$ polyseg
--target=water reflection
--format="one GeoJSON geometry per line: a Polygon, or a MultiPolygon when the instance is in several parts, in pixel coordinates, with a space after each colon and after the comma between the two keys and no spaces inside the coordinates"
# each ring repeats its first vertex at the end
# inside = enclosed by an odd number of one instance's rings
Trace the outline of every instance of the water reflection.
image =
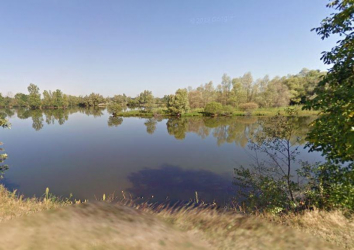
{"type": "Polygon", "coordinates": [[[107,122],[109,127],[117,127],[123,123],[123,118],[119,117],[110,116],[108,120],[108,122],[107,122]]]}
{"type": "Polygon", "coordinates": [[[149,120],[148,118],[144,124],[146,126],[146,130],[148,134],[152,134],[154,133],[156,129],[157,123],[158,122],[157,119],[153,118],[149,118],[149,120]]]}
{"type": "MultiPolygon", "coordinates": [[[[64,109],[42,109],[44,110],[36,109],[35,110],[31,109],[23,108],[12,110],[14,116],[15,111],[19,119],[27,119],[31,118],[33,123],[32,122],[32,127],[37,131],[41,130],[44,126],[44,120],[47,125],[52,125],[57,122],[59,125],[63,125],[67,121],[69,120],[69,116],[76,113],[82,113],[88,116],[100,117],[100,116],[104,115],[103,109],[93,108],[88,108],[74,107],[76,108],[64,109]]],[[[4,110],[7,116],[11,118],[11,115],[9,115],[9,110],[4,110]]]]}
{"type": "MultiPolygon", "coordinates": [[[[144,123],[147,133],[152,135],[156,130],[158,123],[165,121],[168,134],[179,140],[184,140],[188,133],[193,133],[204,139],[211,135],[215,138],[218,146],[228,143],[234,143],[239,146],[245,147],[251,138],[251,134],[260,129],[262,125],[267,123],[270,118],[250,117],[218,117],[214,118],[206,117],[196,117],[178,118],[174,117],[166,119],[159,117],[145,119],[144,123]]],[[[32,119],[32,126],[34,130],[39,131],[44,127],[44,121],[48,126],[57,123],[62,126],[69,119],[70,115],[77,113],[84,114],[88,116],[92,116],[96,118],[105,115],[105,109],[99,108],[86,108],[76,107],[68,109],[46,109],[42,110],[18,109],[3,109],[0,113],[5,116],[11,119],[16,113],[18,118],[23,119],[32,119]]],[[[301,138],[300,144],[304,144],[306,135],[308,131],[308,124],[315,118],[311,117],[298,117],[296,121],[298,129],[296,135],[294,135],[294,142],[296,136],[301,138]]],[[[118,117],[108,116],[107,125],[110,127],[117,127],[123,124],[123,117],[118,117]]]]}
{"type": "Polygon", "coordinates": [[[195,192],[198,192],[198,198],[202,201],[212,202],[214,200],[220,202],[224,202],[234,193],[235,187],[232,183],[231,179],[223,177],[221,175],[205,170],[182,169],[181,167],[170,165],[164,165],[156,169],[147,168],[130,174],[128,177],[133,186],[126,190],[134,197],[140,197],[144,199],[149,199],[159,201],[168,200],[169,202],[184,201],[195,198],[195,192]]]}
{"type": "MultiPolygon", "coordinates": [[[[201,200],[212,201],[217,199],[219,204],[231,197],[233,168],[238,165],[248,165],[252,163],[252,158],[248,154],[247,142],[251,134],[263,128],[261,121],[267,122],[270,118],[248,117],[190,117],[186,118],[162,117],[141,118],[137,117],[126,118],[110,116],[104,109],[87,109],[78,107],[70,109],[54,109],[40,110],[16,109],[0,110],[0,115],[7,116],[12,124],[12,130],[1,130],[1,141],[5,142],[6,151],[10,156],[7,163],[11,167],[6,173],[4,182],[8,188],[16,188],[27,196],[42,195],[46,187],[50,187],[56,195],[67,197],[71,192],[79,199],[93,199],[93,195],[100,197],[103,193],[108,194],[115,192],[127,191],[136,197],[155,197],[153,201],[163,201],[170,196],[170,201],[194,199],[196,190],[201,200]]],[[[295,121],[299,128],[295,136],[305,137],[311,117],[302,117],[295,121]]],[[[306,160],[320,160],[319,155],[309,154],[304,150],[300,156],[306,160]]]]}
{"type": "Polygon", "coordinates": [[[185,139],[186,133],[187,132],[189,127],[188,124],[188,120],[185,118],[169,118],[166,124],[167,126],[167,130],[169,134],[174,136],[176,139],[181,140],[185,139]]]}

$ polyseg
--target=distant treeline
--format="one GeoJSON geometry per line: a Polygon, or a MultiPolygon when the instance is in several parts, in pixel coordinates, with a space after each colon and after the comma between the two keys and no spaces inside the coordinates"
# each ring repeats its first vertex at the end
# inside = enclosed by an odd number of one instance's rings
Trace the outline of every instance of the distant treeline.
{"type": "Polygon", "coordinates": [[[166,106],[172,114],[182,114],[188,112],[190,108],[204,108],[211,103],[219,103],[223,107],[229,107],[238,108],[242,106],[259,107],[268,108],[302,104],[313,97],[314,93],[314,89],[325,73],[318,70],[313,70],[303,69],[298,74],[281,77],[275,77],[271,79],[267,76],[254,80],[251,73],[249,72],[240,77],[232,78],[225,73],[222,77],[221,83],[216,86],[212,82],[206,83],[196,88],[189,87],[186,89],[180,89],[176,91],[175,95],[166,95],[162,98],[154,97],[151,91],[146,90],[135,97],[130,97],[123,94],[115,95],[112,97],[104,97],[98,93],[94,93],[84,96],[76,96],[64,94],[61,90],[50,91],[44,90],[42,95],[37,85],[30,84],[28,88],[28,94],[18,93],[14,95],[10,94],[3,96],[0,92],[0,106],[5,107],[28,107],[33,109],[42,108],[64,108],[76,106],[89,107],[105,106],[114,104],[123,107],[144,107],[145,110],[152,110],[153,107],[157,107],[166,106]]]}

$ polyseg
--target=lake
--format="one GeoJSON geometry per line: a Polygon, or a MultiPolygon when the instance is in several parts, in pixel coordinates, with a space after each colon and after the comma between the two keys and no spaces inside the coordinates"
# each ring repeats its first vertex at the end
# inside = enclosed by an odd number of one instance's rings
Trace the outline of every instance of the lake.
{"type": "MultiPolygon", "coordinates": [[[[87,109],[76,108],[64,110],[43,110],[9,109],[0,112],[6,112],[12,125],[12,129],[0,129],[0,138],[9,157],[6,162],[9,166],[2,183],[10,189],[16,189],[27,197],[43,195],[47,186],[54,195],[67,197],[71,194],[78,199],[99,199],[104,195],[114,194],[118,197],[126,197],[139,198],[153,202],[174,201],[187,201],[195,198],[195,192],[198,192],[199,199],[208,202],[228,203],[233,196],[236,188],[233,182],[233,169],[241,165],[248,166],[254,162],[252,157],[253,153],[248,147],[248,138],[253,131],[259,129],[258,120],[268,118],[246,117],[227,117],[213,118],[201,117],[179,118],[128,118],[112,117],[103,109],[87,109]]],[[[299,158],[313,162],[323,159],[319,153],[309,153],[303,147],[306,141],[302,138],[299,158]]],[[[301,117],[298,122],[300,127],[296,136],[305,137],[309,123],[315,118],[311,117],[301,117]]]]}

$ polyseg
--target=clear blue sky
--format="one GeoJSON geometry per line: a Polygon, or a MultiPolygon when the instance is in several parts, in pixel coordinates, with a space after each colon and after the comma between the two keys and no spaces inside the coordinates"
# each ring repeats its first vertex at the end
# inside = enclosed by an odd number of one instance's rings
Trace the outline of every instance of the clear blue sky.
{"type": "Polygon", "coordinates": [[[159,96],[172,93],[178,88],[191,86],[196,87],[211,80],[216,84],[220,83],[223,72],[235,78],[250,70],[256,79],[269,73],[270,77],[297,73],[303,68],[326,70],[326,66],[320,61],[321,52],[329,49],[335,44],[335,40],[323,41],[309,29],[319,26],[320,21],[331,12],[325,6],[328,1],[324,0],[182,0],[175,1],[161,0],[22,0],[0,0],[0,92],[6,95],[10,91],[14,93],[27,91],[29,83],[36,83],[41,89],[54,90],[58,88],[69,94],[82,95],[98,92],[104,95],[125,94],[134,96],[145,89],[152,90],[154,95],[159,96]]]}

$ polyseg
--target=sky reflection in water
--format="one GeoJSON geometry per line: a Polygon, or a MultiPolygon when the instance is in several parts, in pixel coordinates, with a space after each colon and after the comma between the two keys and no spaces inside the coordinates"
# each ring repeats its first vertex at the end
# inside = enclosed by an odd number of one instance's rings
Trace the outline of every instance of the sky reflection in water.
{"type": "MultiPolygon", "coordinates": [[[[245,117],[219,118],[196,117],[189,118],[131,118],[111,117],[102,109],[76,109],[63,110],[39,110],[31,111],[22,109],[1,111],[7,113],[12,124],[12,130],[0,130],[0,138],[9,157],[6,162],[10,167],[2,181],[9,189],[16,189],[27,196],[42,196],[47,186],[56,195],[68,197],[71,192],[75,198],[88,199],[114,193],[120,197],[122,191],[134,197],[154,198],[150,201],[172,201],[193,199],[197,190],[200,199],[209,202],[215,200],[220,203],[226,202],[232,195],[235,188],[233,184],[233,169],[241,165],[246,166],[252,163],[251,151],[246,147],[249,133],[259,128],[257,120],[267,118],[245,117]]],[[[307,153],[306,149],[301,149],[300,159],[314,162],[322,159],[319,153],[307,153]]],[[[308,127],[307,124],[314,118],[304,117],[299,120],[300,128],[297,135],[304,138],[308,127]]]]}

